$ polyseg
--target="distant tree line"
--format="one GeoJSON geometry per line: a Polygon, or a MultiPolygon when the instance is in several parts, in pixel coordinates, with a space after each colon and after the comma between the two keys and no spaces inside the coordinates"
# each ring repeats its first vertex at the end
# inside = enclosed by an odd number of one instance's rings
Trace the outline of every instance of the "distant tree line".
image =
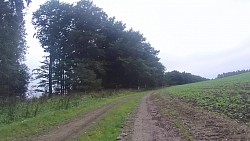
{"type": "Polygon", "coordinates": [[[175,71],[167,72],[165,74],[165,78],[167,86],[168,85],[180,85],[185,84],[198,82],[203,81],[209,80],[209,79],[201,77],[201,76],[190,74],[192,73],[181,72],[174,70],[175,71]]]}
{"type": "Polygon", "coordinates": [[[245,69],[247,70],[239,70],[225,73],[219,74],[217,75],[217,79],[220,78],[222,78],[236,75],[248,72],[250,72],[250,68],[249,70],[245,69]]]}
{"type": "Polygon", "coordinates": [[[110,17],[100,8],[96,6],[90,1],[82,0],[74,4],[63,3],[58,0],[52,0],[41,6],[39,10],[34,13],[33,19],[33,23],[37,30],[36,36],[39,40],[47,55],[41,67],[34,70],[34,74],[36,74],[36,78],[41,80],[38,86],[40,91],[49,95],[56,94],[64,95],[73,92],[97,90],[103,88],[109,89],[120,88],[149,88],[158,87],[164,85],[164,67],[159,61],[158,55],[159,51],[155,50],[146,40],[144,36],[139,32],[132,29],[126,29],[125,24],[120,21],[116,21],[114,17],[110,17]]]}

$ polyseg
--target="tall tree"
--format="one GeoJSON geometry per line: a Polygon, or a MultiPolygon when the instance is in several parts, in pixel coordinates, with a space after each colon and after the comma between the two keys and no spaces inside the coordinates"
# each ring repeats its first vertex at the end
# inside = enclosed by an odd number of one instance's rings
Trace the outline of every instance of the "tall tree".
{"type": "MultiPolygon", "coordinates": [[[[22,0],[1,0],[0,3],[0,80],[1,78],[0,85],[0,96],[4,97],[8,96],[12,97],[17,96],[24,98],[25,97],[25,93],[27,89],[28,80],[29,76],[27,72],[27,67],[22,63],[24,59],[24,55],[26,50],[25,34],[24,21],[24,15],[23,10],[25,7],[26,2],[22,0]]],[[[28,4],[31,1],[27,1],[28,4]]]]}
{"type": "Polygon", "coordinates": [[[33,23],[37,29],[37,37],[40,41],[45,51],[49,53],[48,59],[44,65],[39,69],[40,73],[39,77],[47,78],[47,80],[41,80],[42,84],[40,86],[48,85],[50,97],[52,94],[52,89],[55,92],[61,93],[76,91],[83,91],[97,89],[102,87],[107,88],[115,88],[119,87],[124,88],[151,87],[156,87],[162,84],[161,79],[164,73],[164,67],[159,61],[158,55],[159,51],[155,50],[146,40],[142,34],[133,30],[126,30],[126,26],[122,22],[114,20],[116,18],[109,18],[105,12],[100,8],[96,6],[90,1],[86,0],[82,0],[73,5],[61,3],[57,0],[52,0],[41,6],[39,10],[34,13],[33,23]]]}
{"type": "Polygon", "coordinates": [[[65,52],[66,49],[67,51],[68,43],[68,39],[67,34],[68,36],[70,29],[71,31],[72,20],[71,13],[72,5],[61,3],[59,3],[59,0],[51,0],[53,1],[49,1],[40,7],[40,9],[34,13],[33,19],[33,23],[35,26],[37,30],[37,34],[36,35],[45,51],[45,52],[49,53],[48,57],[45,58],[48,59],[48,63],[44,64],[49,66],[43,68],[48,68],[48,79],[49,97],[52,97],[53,85],[54,84],[60,85],[61,89],[60,90],[63,95],[65,92],[65,69],[64,71],[65,65],[65,60],[67,56],[65,52]]]}

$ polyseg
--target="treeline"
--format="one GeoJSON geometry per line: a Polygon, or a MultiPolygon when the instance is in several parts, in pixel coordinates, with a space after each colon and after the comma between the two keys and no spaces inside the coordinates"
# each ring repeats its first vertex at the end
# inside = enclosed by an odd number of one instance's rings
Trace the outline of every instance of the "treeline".
{"type": "Polygon", "coordinates": [[[239,70],[225,73],[219,74],[217,75],[217,79],[220,78],[222,78],[236,75],[248,72],[250,72],[250,68],[249,70],[245,69],[247,70],[239,70]]]}
{"type": "Polygon", "coordinates": [[[180,72],[175,70],[170,72],[165,73],[165,78],[167,86],[168,85],[180,85],[185,84],[198,82],[203,81],[209,80],[209,79],[201,77],[201,76],[194,75],[190,73],[182,72],[180,72]]]}
{"type": "MultiPolygon", "coordinates": [[[[47,96],[51,97],[54,95],[65,95],[76,92],[85,92],[89,91],[106,89],[137,88],[154,88],[169,85],[177,85],[207,80],[189,73],[175,71],[165,73],[165,68],[159,61],[158,55],[159,51],[155,50],[141,33],[132,29],[127,29],[124,23],[115,19],[114,17],[110,17],[100,8],[96,6],[90,1],[86,0],[82,0],[74,4],[63,3],[58,0],[51,0],[42,5],[33,15],[33,24],[37,31],[34,36],[38,38],[47,56],[45,56],[41,66],[33,71],[35,78],[39,80],[36,91],[41,92],[47,96]]],[[[27,66],[23,63],[25,53],[27,48],[25,39],[24,16],[23,12],[25,7],[30,1],[5,0],[0,2],[0,81],[0,99],[21,98],[25,100],[30,76],[27,71],[27,66]]]]}
{"type": "Polygon", "coordinates": [[[103,88],[107,89],[122,88],[149,88],[158,87],[164,85],[164,67],[159,61],[158,55],[159,51],[155,50],[146,40],[144,36],[139,32],[132,29],[127,30],[125,24],[117,20],[113,17],[109,17],[102,9],[94,5],[91,1],[83,0],[73,4],[63,3],[58,0],[52,0],[41,6],[39,10],[34,13],[33,18],[33,23],[37,30],[36,36],[39,40],[44,50],[48,55],[46,56],[42,66],[34,71],[36,78],[41,80],[38,86],[40,91],[49,95],[56,94],[64,95],[72,92],[98,90],[103,88]]]}

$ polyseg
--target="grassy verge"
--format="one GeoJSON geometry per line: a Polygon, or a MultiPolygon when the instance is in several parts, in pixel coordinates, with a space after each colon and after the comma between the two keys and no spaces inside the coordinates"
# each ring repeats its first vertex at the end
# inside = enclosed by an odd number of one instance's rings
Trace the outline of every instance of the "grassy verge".
{"type": "Polygon", "coordinates": [[[146,94],[145,92],[143,93],[139,93],[135,95],[127,101],[121,104],[120,106],[116,107],[115,107],[99,122],[97,124],[92,130],[80,138],[81,141],[101,141],[99,140],[105,141],[109,141],[116,140],[116,139],[119,135],[121,132],[122,128],[121,128],[125,123],[128,116],[135,108],[138,104],[142,96],[146,94]]]}
{"type": "Polygon", "coordinates": [[[33,118],[28,118],[21,121],[14,122],[10,124],[6,124],[1,126],[0,129],[0,140],[13,140],[22,138],[41,133],[42,132],[47,129],[51,128],[63,122],[65,122],[74,118],[78,116],[80,116],[87,112],[98,108],[124,98],[129,97],[131,93],[129,94],[122,94],[111,96],[107,98],[97,98],[85,97],[84,100],[80,101],[80,103],[78,103],[78,106],[70,108],[66,110],[62,110],[46,111],[33,118]]]}

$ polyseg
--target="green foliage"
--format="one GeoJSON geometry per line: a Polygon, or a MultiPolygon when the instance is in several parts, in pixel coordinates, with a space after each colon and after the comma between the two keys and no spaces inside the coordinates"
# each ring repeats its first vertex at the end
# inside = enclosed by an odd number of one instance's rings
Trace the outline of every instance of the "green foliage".
{"type": "Polygon", "coordinates": [[[175,70],[170,72],[165,73],[165,81],[167,82],[164,82],[168,85],[179,85],[191,83],[203,81],[209,80],[207,79],[196,75],[192,75],[191,73],[182,72],[182,73],[178,71],[175,70]]]}
{"type": "Polygon", "coordinates": [[[194,102],[198,105],[204,107],[209,110],[217,111],[223,113],[228,116],[245,122],[249,122],[250,116],[250,94],[249,96],[250,90],[250,73],[245,73],[243,74],[225,78],[208,81],[172,87],[165,89],[161,90],[162,93],[177,96],[185,100],[194,102]]]}
{"type": "Polygon", "coordinates": [[[126,99],[133,96],[133,92],[125,91],[119,91],[115,92],[108,92],[96,93],[88,95],[77,95],[69,97],[55,97],[50,99],[44,98],[46,99],[34,99],[29,101],[21,102],[17,102],[17,105],[15,109],[15,121],[10,121],[7,115],[7,111],[3,105],[0,110],[0,140],[14,140],[41,133],[45,130],[55,126],[63,122],[65,122],[82,115],[89,111],[94,110],[103,106],[122,99],[126,99]],[[96,95],[98,97],[93,98],[92,95],[96,95]]]}
{"type": "Polygon", "coordinates": [[[73,91],[87,91],[95,89],[106,88],[122,88],[153,87],[161,86],[163,84],[162,80],[164,72],[164,66],[159,62],[158,53],[146,40],[142,34],[131,29],[129,30],[125,30],[125,26],[122,22],[114,20],[116,18],[109,18],[105,12],[100,8],[96,6],[91,2],[86,0],[82,0],[73,5],[58,2],[58,0],[49,1],[41,6],[39,10],[34,13],[33,19],[33,23],[38,30],[36,36],[40,41],[45,51],[50,54],[42,67],[36,70],[37,78],[44,78],[39,86],[47,88],[50,94],[52,93],[52,87],[56,93],[67,94],[73,91]]]}
{"type": "Polygon", "coordinates": [[[250,72],[250,70],[239,70],[231,72],[230,72],[219,74],[218,73],[217,78],[222,78],[236,75],[248,72],[250,72]]]}
{"type": "Polygon", "coordinates": [[[1,7],[0,8],[0,81],[0,98],[13,97],[17,97],[25,98],[25,92],[27,91],[27,87],[29,76],[27,72],[27,67],[22,63],[24,59],[24,55],[27,47],[26,46],[25,39],[24,18],[23,20],[24,15],[23,11],[24,7],[24,0],[2,0],[0,3],[1,7]]]}
{"type": "Polygon", "coordinates": [[[100,91],[98,92],[94,92],[85,94],[85,93],[69,96],[61,96],[55,97],[51,99],[47,99],[46,97],[38,98],[31,99],[22,101],[23,100],[15,99],[11,99],[12,101],[15,100],[14,102],[10,103],[9,100],[3,101],[0,102],[1,107],[0,110],[0,126],[3,125],[13,123],[11,122],[21,121],[28,118],[32,118],[42,114],[54,111],[60,110],[64,110],[74,108],[81,106],[81,103],[85,104],[86,100],[93,99],[97,99],[110,97],[116,94],[118,94],[122,93],[127,94],[131,92],[121,91],[100,91]],[[10,114],[10,107],[12,111],[10,114]]]}

